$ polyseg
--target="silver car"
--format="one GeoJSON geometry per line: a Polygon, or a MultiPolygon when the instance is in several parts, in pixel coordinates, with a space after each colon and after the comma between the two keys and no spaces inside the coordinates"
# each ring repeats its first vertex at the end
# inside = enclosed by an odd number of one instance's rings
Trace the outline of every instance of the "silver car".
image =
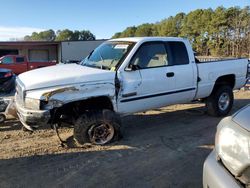
{"type": "Polygon", "coordinates": [[[248,105],[231,116],[223,119],[219,124],[217,128],[215,143],[215,148],[207,158],[204,164],[203,171],[203,188],[250,188],[250,105],[248,105]]]}

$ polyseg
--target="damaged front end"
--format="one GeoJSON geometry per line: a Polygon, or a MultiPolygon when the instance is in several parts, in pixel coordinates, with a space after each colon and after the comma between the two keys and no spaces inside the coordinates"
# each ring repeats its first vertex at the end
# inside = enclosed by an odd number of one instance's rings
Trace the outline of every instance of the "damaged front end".
{"type": "Polygon", "coordinates": [[[61,94],[68,91],[72,91],[76,91],[76,89],[74,90],[73,87],[69,87],[65,88],[55,89],[54,90],[47,92],[43,93],[41,99],[34,99],[27,97],[24,98],[24,102],[20,104],[18,97],[18,93],[17,91],[16,98],[16,102],[17,114],[21,123],[22,123],[25,128],[31,131],[38,127],[47,125],[54,121],[52,118],[54,118],[55,109],[61,107],[64,103],[61,101],[52,97],[56,95],[57,94],[61,94]]]}
{"type": "Polygon", "coordinates": [[[17,88],[23,88],[21,87],[17,87],[16,99],[16,103],[17,113],[20,120],[24,127],[31,131],[38,127],[43,126],[50,125],[52,128],[54,124],[61,124],[61,122],[74,123],[74,121],[80,114],[83,106],[78,106],[85,101],[97,97],[104,95],[114,99],[114,90],[114,85],[111,83],[103,82],[101,83],[81,84],[77,84],[73,86],[66,86],[58,88],[49,88],[25,92],[17,88]],[[38,98],[40,99],[33,99],[38,98]]]}
{"type": "Polygon", "coordinates": [[[18,103],[16,103],[17,113],[18,116],[20,121],[26,129],[33,131],[33,130],[39,126],[43,126],[47,124],[48,124],[49,121],[51,117],[50,111],[48,110],[32,110],[21,107],[18,103]]]}

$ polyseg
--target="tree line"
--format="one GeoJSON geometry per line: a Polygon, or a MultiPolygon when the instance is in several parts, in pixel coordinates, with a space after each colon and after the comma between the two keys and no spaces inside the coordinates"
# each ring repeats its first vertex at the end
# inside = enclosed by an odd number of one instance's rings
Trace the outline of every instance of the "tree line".
{"type": "Polygon", "coordinates": [[[25,36],[24,39],[26,41],[72,41],[77,40],[75,41],[82,40],[95,40],[96,38],[94,34],[93,34],[88,30],[84,30],[80,31],[78,30],[72,31],[68,29],[60,30],[55,31],[51,29],[50,29],[48,30],[47,30],[39,32],[34,32],[30,35],[25,36]]]}
{"type": "Polygon", "coordinates": [[[124,31],[116,33],[112,38],[143,36],[161,36],[184,37],[190,40],[194,49],[198,55],[209,56],[243,57],[250,57],[250,6],[243,7],[245,8],[235,7],[228,8],[220,7],[213,9],[199,9],[192,11],[187,14],[183,13],[179,13],[175,16],[171,16],[159,22],[153,23],[154,24],[147,23],[137,26],[127,27],[124,31]]]}

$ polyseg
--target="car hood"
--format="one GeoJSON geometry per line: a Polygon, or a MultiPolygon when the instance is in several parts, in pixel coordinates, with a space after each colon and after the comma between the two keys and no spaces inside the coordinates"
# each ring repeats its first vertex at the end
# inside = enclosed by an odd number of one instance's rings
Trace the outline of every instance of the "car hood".
{"type": "Polygon", "coordinates": [[[4,69],[0,68],[0,79],[3,80],[1,79],[5,80],[11,78],[13,75],[10,76],[6,78],[7,77],[3,77],[7,74],[6,73],[12,72],[12,71],[8,69],[4,69]]]}
{"type": "Polygon", "coordinates": [[[243,128],[247,130],[248,131],[250,131],[250,105],[249,105],[245,107],[239,111],[235,114],[233,116],[233,121],[238,124],[243,128]]]}
{"type": "Polygon", "coordinates": [[[3,72],[4,73],[11,72],[11,70],[10,69],[0,68],[0,73],[3,72]]]}
{"type": "Polygon", "coordinates": [[[30,90],[42,88],[52,87],[64,85],[68,85],[77,83],[92,82],[106,81],[114,83],[115,73],[116,72],[111,71],[94,68],[92,68],[80,65],[74,64],[68,64],[66,65],[59,65],[43,68],[38,69],[30,71],[24,73],[19,75],[18,78],[23,84],[25,88],[25,90],[30,90]]]}

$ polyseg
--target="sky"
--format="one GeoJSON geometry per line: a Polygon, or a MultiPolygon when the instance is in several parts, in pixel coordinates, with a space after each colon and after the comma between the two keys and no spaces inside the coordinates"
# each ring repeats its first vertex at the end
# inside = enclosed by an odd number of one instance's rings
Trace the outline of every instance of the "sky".
{"type": "Polygon", "coordinates": [[[182,0],[118,0],[48,0],[9,0],[7,1],[1,1],[0,32],[0,41],[8,40],[11,38],[20,38],[35,31],[37,32],[49,29],[57,30],[61,29],[80,30],[90,30],[95,35],[97,39],[107,39],[113,36],[117,32],[123,31],[127,26],[139,25],[143,23],[154,23],[170,16],[175,16],[177,13],[182,12],[186,13],[199,8],[212,8],[214,9],[219,6],[223,6],[226,8],[234,6],[244,7],[245,6],[250,6],[250,0],[190,0],[186,1],[182,0]]]}

